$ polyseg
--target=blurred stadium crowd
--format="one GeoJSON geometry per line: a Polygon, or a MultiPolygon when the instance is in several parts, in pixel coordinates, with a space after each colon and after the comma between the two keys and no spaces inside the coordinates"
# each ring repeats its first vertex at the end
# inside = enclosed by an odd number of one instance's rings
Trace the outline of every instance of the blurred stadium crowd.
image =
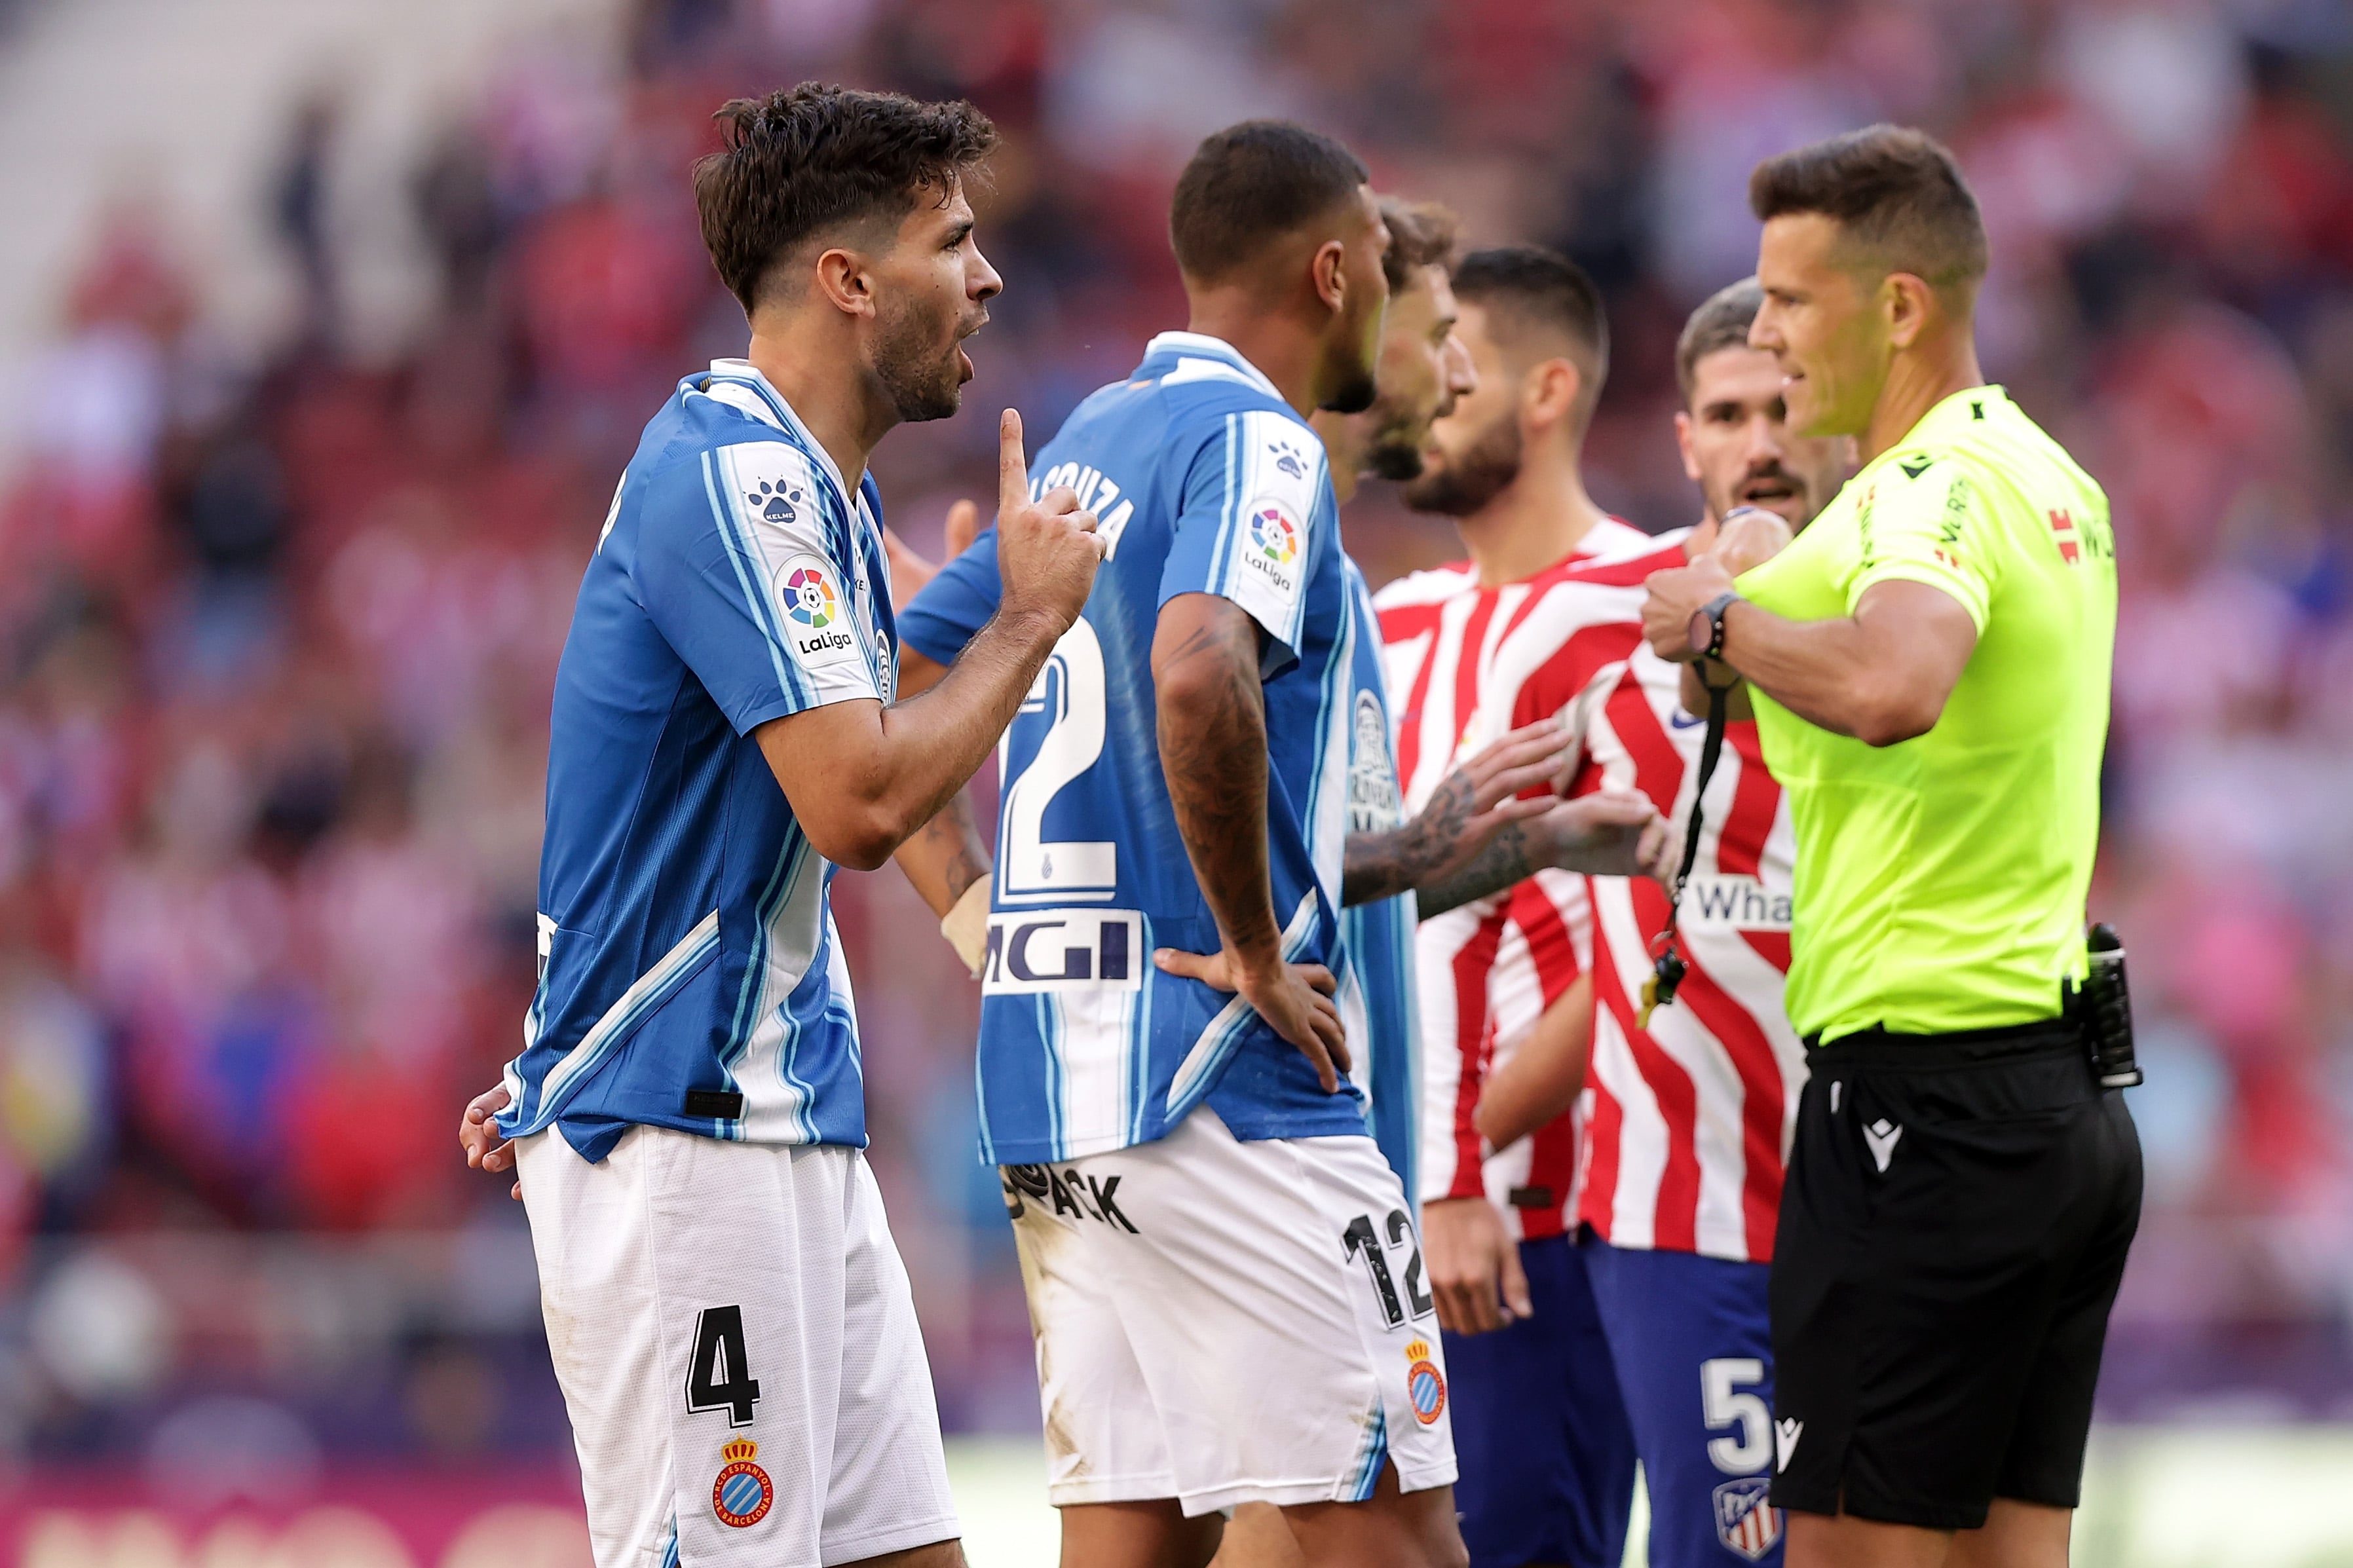
{"type": "MultiPolygon", "coordinates": [[[[216,341],[170,233],[119,216],[66,286],[25,452],[0,495],[0,1448],[56,1458],[140,1443],[191,1398],[227,1399],[289,1443],[458,1453],[565,1442],[535,1336],[527,1254],[501,1185],[463,1173],[449,1136],[458,1110],[512,1050],[528,994],[546,703],[577,577],[635,433],[680,374],[743,344],[743,319],[702,258],[684,174],[723,97],[816,75],[976,100],[1006,129],[980,240],[1008,280],[963,417],[892,436],[878,475],[900,531],[932,550],[951,499],[986,492],[997,406],[1045,431],[1182,310],[1163,225],[1172,171],[1202,131],[1250,113],[1289,113],[1344,135],[1393,190],[1453,203],[1476,238],[1549,241],[1584,260],[1608,291],[1618,347],[1588,457],[1598,498],[1652,531],[1695,515],[1672,448],[1672,341],[1688,306],[1753,262],[1745,174],[1757,156],[1879,117],[1927,125],[1960,152],[1993,228],[1986,363],[2110,489],[2126,576],[2105,865],[2094,909],[2126,931],[2142,1013],[2151,1205],[2110,1356],[2109,1414],[2157,1416],[2221,1402],[2256,1414],[2353,1415],[2353,19],[2329,0],[1701,0],[1664,6],[1623,0],[642,0],[615,71],[558,47],[518,51],[413,174],[413,216],[440,268],[437,319],[397,363],[361,362],[338,334],[339,253],[326,202],[338,113],[322,98],[292,120],[265,211],[304,279],[303,330],[266,352],[216,341]],[[287,1229],[342,1237],[287,1253],[287,1229]]],[[[1034,1423],[1028,1331],[993,1179],[973,1157],[968,1034],[976,999],[912,895],[889,871],[837,891],[864,1017],[877,1158],[922,1303],[951,1426],[1034,1423]]],[[[1345,524],[1374,582],[1451,553],[1451,532],[1368,493],[1345,524]]]]}

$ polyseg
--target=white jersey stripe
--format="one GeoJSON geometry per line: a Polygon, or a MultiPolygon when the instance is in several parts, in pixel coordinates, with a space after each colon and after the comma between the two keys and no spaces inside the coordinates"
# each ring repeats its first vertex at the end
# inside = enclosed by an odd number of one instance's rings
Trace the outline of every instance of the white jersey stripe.
{"type": "MultiPolygon", "coordinates": [[[[1210,1019],[1174,1074],[1166,1104],[1169,1121],[1176,1120],[1212,1068],[1233,1048],[1240,1026],[1254,1014],[1250,1003],[1237,994],[1210,1019]]],[[[1317,923],[1318,907],[1314,892],[1303,896],[1282,935],[1281,951],[1285,960],[1294,959],[1304,948],[1317,923]]],[[[1091,1152],[1081,1148],[1074,1154],[1091,1152]]]]}
{"type": "Polygon", "coordinates": [[[719,912],[715,908],[623,993],[586,1033],[576,1046],[548,1070],[541,1080],[539,1102],[529,1123],[513,1135],[520,1136],[543,1129],[562,1108],[573,1081],[598,1060],[634,1024],[663,1001],[676,985],[718,949],[719,912]]]}

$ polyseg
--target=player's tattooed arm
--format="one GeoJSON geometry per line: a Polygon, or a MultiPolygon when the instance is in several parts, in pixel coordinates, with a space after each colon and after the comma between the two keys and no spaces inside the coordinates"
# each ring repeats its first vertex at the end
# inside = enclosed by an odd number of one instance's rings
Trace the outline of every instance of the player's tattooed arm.
{"type": "Polygon", "coordinates": [[[1566,801],[1548,799],[1542,814],[1506,824],[1466,863],[1440,873],[1417,888],[1417,910],[1424,920],[1514,886],[1540,869],[1553,868],[1589,875],[1667,877],[1680,854],[1677,829],[1640,793],[1602,790],[1566,801]]]}
{"type": "MultiPolygon", "coordinates": [[[[945,918],[970,886],[991,873],[992,863],[970,807],[969,795],[961,793],[949,800],[925,825],[902,845],[893,858],[934,914],[945,918]]],[[[910,647],[902,645],[898,692],[902,700],[913,699],[938,684],[947,672],[947,668],[910,647]]]]}
{"type": "Polygon", "coordinates": [[[934,817],[901,846],[894,858],[906,878],[935,914],[944,918],[973,884],[986,879],[994,868],[965,795],[961,794],[950,799],[934,817]]]}
{"type": "Polygon", "coordinates": [[[1575,744],[1572,733],[1556,720],[1547,719],[1505,734],[1446,776],[1419,815],[1396,829],[1349,835],[1345,848],[1343,901],[1346,906],[1372,902],[1422,886],[1466,867],[1512,821],[1543,813],[1552,803],[1548,797],[1519,799],[1523,790],[1557,783],[1575,744]]]}
{"type": "Polygon", "coordinates": [[[1282,926],[1272,905],[1267,829],[1268,752],[1258,624],[1231,601],[1202,592],[1173,597],[1161,610],[1152,653],[1160,757],[1177,826],[1223,946],[1217,954],[1155,953],[1159,968],[1240,993],[1274,1029],[1311,1060],[1325,1092],[1335,1092],[1350,1061],[1333,996],[1337,981],[1324,966],[1289,964],[1282,952],[1282,926]]]}

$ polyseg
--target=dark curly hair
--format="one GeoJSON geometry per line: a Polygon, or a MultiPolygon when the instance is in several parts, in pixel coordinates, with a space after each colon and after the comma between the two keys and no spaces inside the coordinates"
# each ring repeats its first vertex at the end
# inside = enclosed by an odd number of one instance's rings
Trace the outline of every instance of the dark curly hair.
{"type": "Polygon", "coordinates": [[[757,302],[776,264],[807,239],[879,216],[902,217],[927,191],[944,202],[997,144],[993,123],[968,101],[923,102],[903,95],[807,82],[761,98],[731,100],[713,116],[722,128],[722,150],[697,162],[692,177],[703,239],[722,279],[749,312],[757,302]]]}

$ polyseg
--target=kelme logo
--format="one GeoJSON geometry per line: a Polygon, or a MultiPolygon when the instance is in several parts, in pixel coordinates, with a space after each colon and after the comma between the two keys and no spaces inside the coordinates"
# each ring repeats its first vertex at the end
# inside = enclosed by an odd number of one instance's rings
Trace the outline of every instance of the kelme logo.
{"type": "Polygon", "coordinates": [[[789,524],[797,521],[798,506],[806,503],[805,492],[781,479],[774,482],[762,480],[754,490],[746,492],[746,500],[768,523],[789,524]]]}

